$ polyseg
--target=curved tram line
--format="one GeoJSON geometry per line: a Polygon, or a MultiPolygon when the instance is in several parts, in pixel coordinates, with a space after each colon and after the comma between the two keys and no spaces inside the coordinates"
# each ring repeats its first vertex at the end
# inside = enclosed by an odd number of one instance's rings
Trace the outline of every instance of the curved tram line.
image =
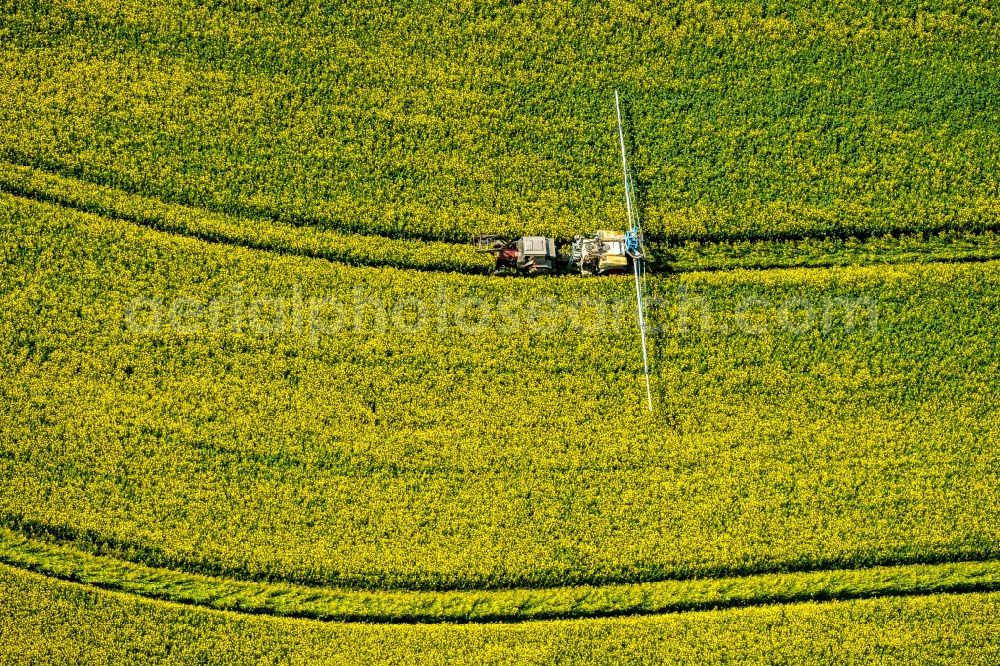
{"type": "Polygon", "coordinates": [[[12,530],[0,529],[0,563],[60,580],[133,595],[197,607],[257,615],[372,624],[503,623],[652,615],[755,606],[884,597],[1000,591],[1000,561],[993,559],[840,569],[628,584],[582,585],[543,589],[419,591],[377,591],[233,580],[146,566],[30,538],[12,530]]]}

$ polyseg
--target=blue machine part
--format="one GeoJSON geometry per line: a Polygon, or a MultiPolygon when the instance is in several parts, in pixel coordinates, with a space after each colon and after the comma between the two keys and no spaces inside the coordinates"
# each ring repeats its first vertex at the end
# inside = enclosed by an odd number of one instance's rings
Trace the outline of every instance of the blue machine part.
{"type": "Polygon", "coordinates": [[[634,259],[643,258],[643,251],[641,233],[639,229],[634,226],[625,232],[625,239],[624,243],[626,252],[634,259]]]}

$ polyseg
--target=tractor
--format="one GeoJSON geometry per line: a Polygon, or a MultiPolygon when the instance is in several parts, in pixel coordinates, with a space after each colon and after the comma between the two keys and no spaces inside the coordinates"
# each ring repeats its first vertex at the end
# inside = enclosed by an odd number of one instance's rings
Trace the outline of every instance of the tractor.
{"type": "Polygon", "coordinates": [[[638,213],[633,204],[633,186],[628,166],[618,90],[614,95],[619,144],[621,152],[626,214],[629,226],[627,232],[600,230],[590,234],[575,236],[570,245],[568,255],[563,258],[558,254],[555,239],[542,236],[525,236],[513,241],[496,235],[476,236],[472,240],[478,251],[492,253],[495,259],[493,274],[533,275],[559,273],[576,269],[585,277],[592,276],[615,275],[632,272],[635,280],[637,313],[648,409],[653,412],[645,318],[645,271],[647,259],[638,213]]]}
{"type": "Polygon", "coordinates": [[[534,275],[558,273],[561,267],[554,238],[539,236],[525,236],[512,241],[499,236],[478,236],[473,239],[477,251],[493,254],[495,259],[493,275],[534,275]]]}

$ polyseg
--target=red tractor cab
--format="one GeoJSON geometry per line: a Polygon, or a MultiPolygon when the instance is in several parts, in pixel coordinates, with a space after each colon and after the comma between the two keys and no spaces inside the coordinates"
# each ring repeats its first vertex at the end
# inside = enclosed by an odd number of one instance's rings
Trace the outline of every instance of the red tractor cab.
{"type": "Polygon", "coordinates": [[[532,275],[556,273],[560,267],[554,238],[535,236],[525,236],[513,241],[497,236],[476,236],[474,241],[477,251],[492,253],[495,259],[493,275],[532,275]]]}

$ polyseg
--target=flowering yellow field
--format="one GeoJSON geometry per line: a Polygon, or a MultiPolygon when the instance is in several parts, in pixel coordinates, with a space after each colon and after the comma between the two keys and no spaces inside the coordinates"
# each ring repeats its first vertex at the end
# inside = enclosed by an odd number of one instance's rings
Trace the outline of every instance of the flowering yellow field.
{"type": "Polygon", "coordinates": [[[7,402],[2,510],[6,525],[44,537],[79,542],[130,561],[239,578],[381,588],[450,589],[616,582],[993,557],[997,535],[993,438],[997,401],[991,388],[998,363],[991,341],[1000,280],[994,263],[651,276],[655,413],[645,413],[628,280],[512,279],[354,267],[171,236],[128,223],[5,195],[4,389],[7,402]]]}
{"type": "Polygon", "coordinates": [[[889,6],[716,3],[649,5],[582,3],[215,4],[46,0],[0,7],[0,661],[205,660],[638,661],[997,662],[996,590],[1000,590],[1000,391],[1000,306],[998,37],[993,8],[966,3],[906,3],[889,6]],[[654,262],[646,279],[654,411],[647,410],[631,277],[489,277],[490,261],[466,243],[471,233],[548,233],[558,238],[623,224],[610,90],[622,88],[638,199],[654,262]]]}
{"type": "Polygon", "coordinates": [[[744,238],[998,227],[998,96],[995,7],[976,2],[822,3],[685,2],[650,4],[547,2],[401,3],[390,8],[363,3],[232,3],[49,1],[6,4],[0,61],[0,157],[179,203],[356,232],[464,241],[470,233],[543,232],[562,237],[621,223],[622,213],[611,90],[621,87],[634,157],[635,179],[648,236],[669,239],[744,238]]]}

